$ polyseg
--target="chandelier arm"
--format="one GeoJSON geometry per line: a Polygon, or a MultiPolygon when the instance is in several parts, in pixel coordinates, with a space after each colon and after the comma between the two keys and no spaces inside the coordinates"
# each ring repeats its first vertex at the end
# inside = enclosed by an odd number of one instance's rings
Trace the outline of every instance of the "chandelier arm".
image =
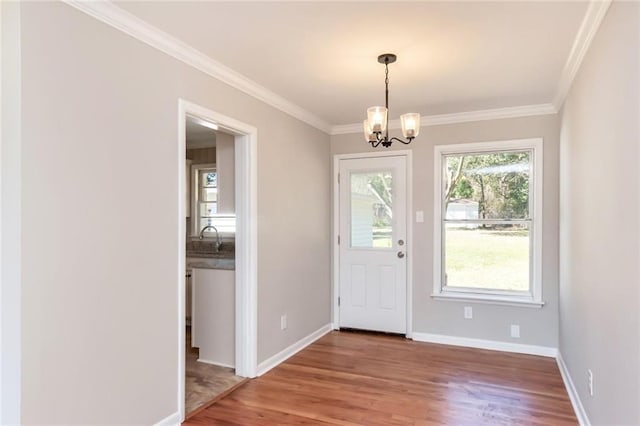
{"type": "Polygon", "coordinates": [[[408,141],[405,141],[396,137],[392,137],[389,141],[396,141],[402,143],[406,145],[410,144],[414,138],[408,138],[408,141]]]}
{"type": "Polygon", "coordinates": [[[375,148],[379,146],[382,141],[383,140],[378,139],[377,141],[369,141],[369,142],[373,148],[375,148]]]}

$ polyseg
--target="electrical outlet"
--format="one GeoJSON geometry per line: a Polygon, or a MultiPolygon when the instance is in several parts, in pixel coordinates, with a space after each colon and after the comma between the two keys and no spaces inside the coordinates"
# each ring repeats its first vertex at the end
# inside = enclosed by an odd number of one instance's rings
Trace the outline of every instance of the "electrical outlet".
{"type": "Polygon", "coordinates": [[[473,314],[472,307],[470,306],[465,306],[464,309],[464,318],[467,319],[471,319],[473,318],[473,314]]]}
{"type": "Polygon", "coordinates": [[[286,314],[282,314],[281,317],[281,322],[280,327],[281,325],[281,330],[283,330],[287,329],[287,316],[286,314]]]}
{"type": "Polygon", "coordinates": [[[416,211],[415,216],[416,214],[416,221],[417,223],[421,223],[424,222],[424,212],[422,211],[416,211]]]}
{"type": "Polygon", "coordinates": [[[590,396],[592,396],[594,395],[593,382],[593,374],[591,370],[589,369],[587,370],[588,378],[588,388],[590,396]]]}
{"type": "Polygon", "coordinates": [[[520,338],[520,329],[519,325],[511,325],[511,337],[514,338],[520,338]]]}

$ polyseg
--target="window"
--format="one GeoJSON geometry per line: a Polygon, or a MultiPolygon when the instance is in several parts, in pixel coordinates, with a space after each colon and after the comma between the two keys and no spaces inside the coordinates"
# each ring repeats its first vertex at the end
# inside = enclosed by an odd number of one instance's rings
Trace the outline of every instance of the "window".
{"type": "Polygon", "coordinates": [[[521,140],[473,144],[435,146],[436,186],[435,190],[434,265],[434,298],[482,300],[500,303],[542,305],[541,284],[542,145],[542,139],[521,140]]]}
{"type": "MultiPolygon", "coordinates": [[[[210,225],[215,226],[221,236],[230,237],[235,236],[236,226],[236,221],[235,214],[218,214],[218,190],[218,175],[214,164],[199,164],[192,166],[192,212],[196,212],[192,216],[192,236],[197,237],[202,229],[210,225]]],[[[215,238],[215,231],[209,228],[202,234],[206,237],[215,238]]]]}

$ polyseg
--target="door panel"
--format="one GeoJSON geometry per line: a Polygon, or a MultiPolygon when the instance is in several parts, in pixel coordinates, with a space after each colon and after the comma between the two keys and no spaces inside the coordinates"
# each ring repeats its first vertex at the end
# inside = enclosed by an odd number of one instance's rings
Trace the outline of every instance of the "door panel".
{"type": "Polygon", "coordinates": [[[404,156],[340,160],[339,234],[343,237],[339,249],[339,294],[340,298],[339,323],[341,327],[400,333],[406,333],[406,257],[404,252],[406,245],[399,245],[400,240],[406,241],[406,160],[404,156]]]}

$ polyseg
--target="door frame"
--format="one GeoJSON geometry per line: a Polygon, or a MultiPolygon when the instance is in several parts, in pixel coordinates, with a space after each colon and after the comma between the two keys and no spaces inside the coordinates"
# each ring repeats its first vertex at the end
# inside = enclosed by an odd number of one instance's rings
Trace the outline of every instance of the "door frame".
{"type": "Polygon", "coordinates": [[[337,154],[333,156],[333,192],[332,243],[332,326],[334,330],[339,329],[339,314],[338,297],[340,293],[340,253],[338,241],[338,237],[340,226],[340,193],[339,182],[340,160],[380,158],[387,157],[405,157],[406,165],[406,213],[407,235],[406,249],[407,255],[406,270],[406,337],[411,339],[413,327],[413,311],[412,307],[413,291],[413,223],[412,219],[413,211],[413,195],[412,150],[395,150],[386,152],[371,152],[347,154],[337,154]]]}
{"type": "Polygon", "coordinates": [[[178,104],[178,259],[178,316],[177,320],[178,328],[178,404],[181,423],[185,417],[185,331],[186,327],[185,308],[186,241],[185,198],[186,119],[188,115],[215,122],[222,130],[235,135],[235,192],[237,224],[236,228],[235,277],[235,367],[237,375],[252,378],[257,376],[257,191],[257,129],[250,125],[180,98],[178,104]]]}

